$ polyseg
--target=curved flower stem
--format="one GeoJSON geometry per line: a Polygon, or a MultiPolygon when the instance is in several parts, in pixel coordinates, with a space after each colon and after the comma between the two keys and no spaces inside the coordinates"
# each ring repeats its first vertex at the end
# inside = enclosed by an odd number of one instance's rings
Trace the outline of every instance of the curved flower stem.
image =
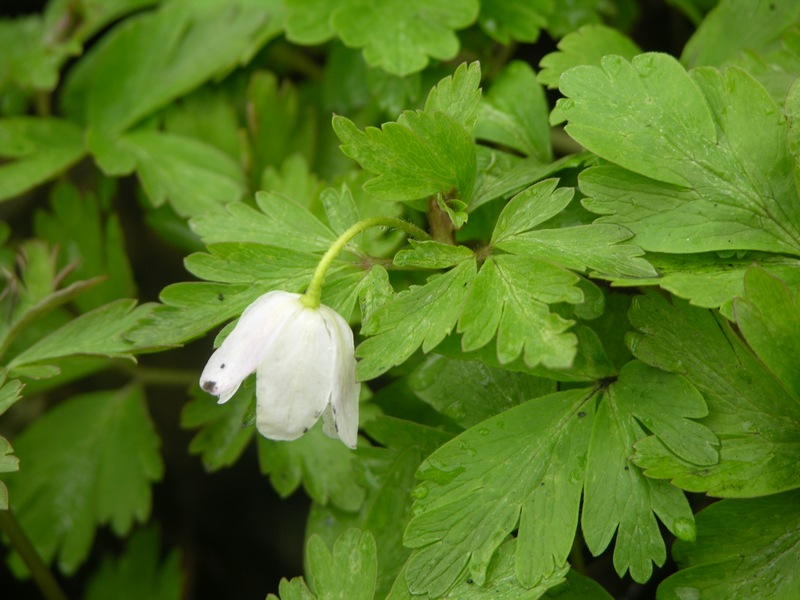
{"type": "Polygon", "coordinates": [[[10,510],[0,510],[0,530],[4,531],[8,537],[12,546],[19,554],[25,563],[43,596],[47,600],[67,600],[67,597],[52,573],[42,559],[19,523],[10,510]]]}
{"type": "Polygon", "coordinates": [[[371,217],[358,222],[353,225],[343,233],[339,237],[323,256],[316,268],[311,281],[305,293],[301,298],[301,302],[311,308],[318,308],[320,304],[321,290],[325,275],[333,260],[351,239],[368,228],[380,226],[400,229],[410,236],[417,239],[430,240],[431,238],[425,231],[412,224],[397,218],[387,217],[371,217]]]}

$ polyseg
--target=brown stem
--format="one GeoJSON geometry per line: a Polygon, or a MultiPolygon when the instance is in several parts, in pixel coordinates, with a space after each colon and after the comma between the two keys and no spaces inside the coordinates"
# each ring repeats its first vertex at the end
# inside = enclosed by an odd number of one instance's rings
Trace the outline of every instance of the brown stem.
{"type": "Polygon", "coordinates": [[[455,240],[454,227],[449,215],[440,208],[436,196],[431,196],[428,201],[428,208],[427,215],[432,237],[435,241],[446,244],[455,245],[455,240]]]}

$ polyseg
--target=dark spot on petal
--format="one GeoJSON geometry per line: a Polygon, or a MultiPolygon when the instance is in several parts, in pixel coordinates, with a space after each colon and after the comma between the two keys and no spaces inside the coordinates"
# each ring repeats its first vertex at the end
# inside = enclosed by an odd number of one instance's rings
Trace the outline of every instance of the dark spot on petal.
{"type": "Polygon", "coordinates": [[[220,369],[224,369],[226,366],[223,362],[220,366],[220,369]]]}
{"type": "Polygon", "coordinates": [[[309,430],[308,426],[307,428],[306,426],[303,430],[303,432],[304,434],[308,432],[309,430]]]}
{"type": "Polygon", "coordinates": [[[335,431],[338,433],[339,431],[338,423],[334,422],[335,431]]]}
{"type": "Polygon", "coordinates": [[[202,389],[210,393],[213,393],[216,387],[216,382],[214,381],[206,381],[201,384],[202,389]]]}

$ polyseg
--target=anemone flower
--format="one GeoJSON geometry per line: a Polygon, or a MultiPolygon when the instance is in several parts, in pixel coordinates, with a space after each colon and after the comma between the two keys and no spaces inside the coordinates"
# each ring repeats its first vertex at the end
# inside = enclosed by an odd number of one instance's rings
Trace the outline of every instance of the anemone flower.
{"type": "Polygon", "coordinates": [[[256,425],[259,432],[267,438],[277,440],[294,440],[306,433],[322,415],[324,432],[332,437],[337,437],[348,447],[355,448],[357,440],[359,384],[356,379],[353,334],[346,321],[332,309],[323,305],[313,308],[303,303],[300,294],[272,290],[258,298],[244,311],[235,327],[212,355],[202,373],[200,383],[201,389],[219,397],[219,404],[228,401],[235,393],[244,379],[256,371],[256,425]]]}

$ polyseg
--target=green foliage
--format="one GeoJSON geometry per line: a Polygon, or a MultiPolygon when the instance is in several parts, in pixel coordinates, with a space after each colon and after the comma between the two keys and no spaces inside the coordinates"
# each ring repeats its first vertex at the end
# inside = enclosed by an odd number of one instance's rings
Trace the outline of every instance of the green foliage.
{"type": "Polygon", "coordinates": [[[442,193],[468,203],[471,196],[475,177],[475,148],[470,135],[476,116],[477,94],[480,72],[477,64],[457,71],[452,80],[446,79],[431,91],[424,111],[405,111],[395,123],[386,123],[380,129],[370,128],[361,133],[348,118],[335,116],[333,126],[342,143],[342,152],[358,161],[366,170],[380,175],[365,185],[365,189],[378,198],[390,201],[415,200],[442,193]],[[447,110],[443,111],[439,105],[447,105],[447,110]]]}
{"type": "Polygon", "coordinates": [[[367,63],[398,75],[407,75],[426,67],[430,57],[441,60],[451,60],[459,51],[459,42],[453,30],[468,26],[476,19],[478,8],[478,0],[433,0],[388,0],[379,4],[355,0],[338,0],[334,2],[320,2],[316,0],[291,0],[287,5],[287,33],[290,39],[306,44],[318,43],[327,39],[335,32],[348,47],[362,48],[367,63]]]}
{"type": "Polygon", "coordinates": [[[54,118],[40,119],[25,117],[14,117],[0,120],[0,157],[5,161],[0,166],[0,201],[13,197],[35,186],[52,178],[76,163],[84,156],[85,152],[81,129],[69,121],[54,118]]]}
{"type": "Polygon", "coordinates": [[[667,371],[681,373],[704,395],[710,412],[704,423],[720,440],[720,461],[712,465],[700,465],[675,454],[653,435],[638,444],[635,459],[649,477],[670,479],[684,489],[725,497],[751,497],[797,488],[800,484],[796,476],[795,459],[800,448],[800,403],[733,331],[730,324],[706,310],[693,308],[678,300],[672,304],[655,294],[635,299],[630,314],[631,322],[638,331],[629,338],[632,352],[642,361],[667,371]]]}
{"type": "Polygon", "coordinates": [[[421,482],[417,487],[414,515],[406,530],[404,543],[415,550],[404,575],[410,591],[439,597],[467,573],[478,586],[484,584],[492,557],[506,536],[518,527],[515,569],[518,580],[526,587],[536,586],[545,578],[562,577],[568,569],[566,562],[577,524],[577,512],[586,463],[586,449],[593,421],[592,392],[580,389],[541,397],[512,408],[473,427],[443,446],[424,461],[418,472],[421,482]],[[558,527],[548,528],[545,523],[559,523],[558,527]]]}
{"type": "MultiPolygon", "coordinates": [[[[4,413],[17,401],[21,398],[22,384],[17,380],[6,381],[6,373],[0,370],[0,416],[4,413]]],[[[0,436],[0,473],[16,472],[19,468],[19,459],[13,454],[13,450],[10,443],[2,436],[0,436]]],[[[8,491],[3,481],[0,481],[0,510],[7,510],[9,506],[8,491]]]]}
{"type": "Polygon", "coordinates": [[[356,511],[363,501],[364,491],[353,479],[353,458],[350,451],[337,440],[323,435],[320,422],[299,440],[286,443],[276,442],[259,438],[259,458],[262,472],[270,477],[270,482],[280,495],[286,497],[296,491],[302,480],[303,488],[312,499],[323,505],[330,503],[346,511],[356,511]]]}
{"type": "MultiPolygon", "coordinates": [[[[98,526],[108,524],[118,536],[127,535],[135,522],[145,522],[151,511],[151,484],[163,476],[163,464],[158,451],[160,443],[147,411],[142,390],[134,385],[119,390],[95,392],[74,397],[50,411],[15,439],[15,450],[25,470],[7,482],[19,519],[41,555],[48,561],[57,556],[60,567],[66,573],[73,573],[86,559],[98,526]]],[[[17,571],[23,568],[17,557],[12,564],[17,571]]]]}
{"type": "Polygon", "coordinates": [[[712,505],[697,515],[698,539],[690,543],[677,541],[674,550],[675,558],[684,569],[666,580],[660,589],[666,599],[685,597],[687,593],[698,594],[702,597],[767,597],[787,600],[796,596],[800,588],[796,571],[798,523],[798,493],[794,491],[766,497],[743,500],[726,500],[712,505]],[[730,523],[736,523],[737,527],[731,528],[730,523]]]}
{"type": "Polygon", "coordinates": [[[786,125],[779,108],[761,85],[745,72],[732,66],[724,71],[701,67],[688,74],[676,60],[664,54],[641,54],[629,62],[619,57],[605,56],[600,67],[577,67],[562,76],[559,87],[568,99],[560,100],[552,120],[568,119],[567,132],[578,142],[616,165],[587,170],[581,177],[581,188],[588,197],[583,204],[594,212],[612,216],[599,219],[628,227],[644,250],[678,253],[710,251],[759,250],[797,255],[800,251],[800,198],[794,184],[794,161],[786,145],[786,125]],[[638,202],[626,201],[634,193],[638,202]]]}
{"type": "Polygon", "coordinates": [[[182,577],[180,566],[180,554],[175,549],[159,564],[159,536],[157,528],[136,531],[129,539],[125,552],[116,560],[106,558],[89,585],[85,596],[85,600],[99,600],[112,597],[128,600],[177,600],[181,597],[182,577]]]}
{"type": "MultiPolygon", "coordinates": [[[[249,510],[250,491],[269,486],[289,510],[299,493],[309,497],[304,574],[261,592],[284,599],[605,599],[629,595],[629,580],[665,598],[788,598],[800,595],[795,574],[800,447],[800,13],[796,1],[674,0],[660,5],[632,0],[332,0],[49,1],[40,13],[0,21],[0,278],[0,510],[25,536],[5,532],[11,575],[42,582],[51,562],[67,577],[81,571],[85,597],[172,598],[215,593],[203,578],[225,571],[224,597],[239,598],[247,552],[288,570],[292,544],[275,509],[249,510]],[[319,385],[331,385],[331,410],[292,442],[267,439],[257,431],[264,404],[288,399],[255,397],[279,356],[259,361],[263,345],[282,327],[278,313],[265,316],[210,381],[200,368],[253,301],[276,290],[307,295],[291,320],[312,315],[317,297],[351,325],[358,362],[332,351],[330,369],[319,364],[319,385]],[[326,434],[355,416],[337,398],[352,383],[352,367],[360,383],[357,450],[326,434]],[[266,556],[264,532],[276,532],[282,557],[266,556]],[[219,405],[210,393],[230,377],[230,400],[219,405]],[[224,487],[226,511],[210,507],[209,494],[224,487]],[[163,558],[158,529],[177,547],[163,558]],[[124,541],[115,557],[104,526],[124,541]],[[711,504],[687,491],[724,499],[711,504]],[[151,490],[166,473],[163,495],[151,490]]],[[[339,327],[319,334],[335,348],[349,348],[349,333],[339,327]]],[[[303,397],[285,411],[305,411],[303,397]]]]}
{"type": "MultiPolygon", "coordinates": [[[[316,593],[311,593],[302,578],[297,578],[290,581],[282,580],[280,586],[280,600],[309,599],[371,600],[373,597],[377,567],[375,542],[371,533],[350,529],[337,539],[331,552],[319,536],[312,536],[308,543],[308,576],[311,587],[316,593]]],[[[279,600],[277,596],[270,594],[267,599],[279,600]]]]}

